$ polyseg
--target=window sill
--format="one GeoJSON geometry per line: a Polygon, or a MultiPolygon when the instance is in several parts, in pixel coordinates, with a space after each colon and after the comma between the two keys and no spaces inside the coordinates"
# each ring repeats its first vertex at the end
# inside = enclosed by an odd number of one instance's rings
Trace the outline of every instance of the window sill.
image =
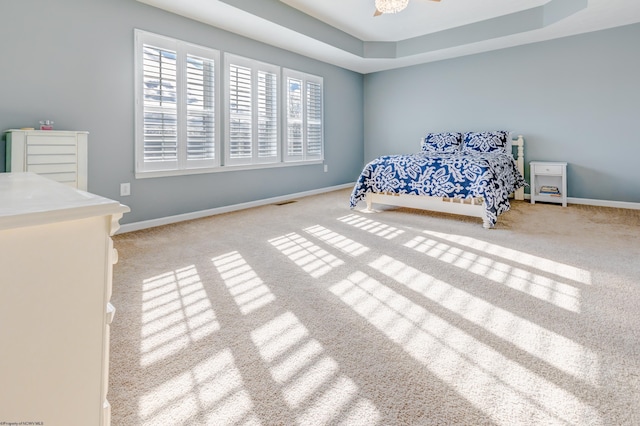
{"type": "Polygon", "coordinates": [[[240,171],[279,168],[302,166],[315,165],[323,164],[324,160],[320,159],[318,160],[274,163],[243,165],[233,165],[219,166],[211,168],[199,168],[179,170],[162,170],[142,172],[135,172],[135,178],[138,179],[155,178],[164,177],[190,175],[240,171]]]}

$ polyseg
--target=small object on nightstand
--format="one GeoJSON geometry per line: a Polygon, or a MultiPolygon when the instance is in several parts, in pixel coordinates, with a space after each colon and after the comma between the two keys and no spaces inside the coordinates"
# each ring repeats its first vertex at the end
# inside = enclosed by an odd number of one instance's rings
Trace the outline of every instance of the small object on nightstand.
{"type": "Polygon", "coordinates": [[[538,201],[546,202],[559,203],[565,208],[567,204],[567,189],[566,172],[567,162],[542,162],[532,161],[530,165],[531,191],[531,203],[534,204],[538,201]]]}
{"type": "Polygon", "coordinates": [[[541,186],[539,192],[541,194],[555,195],[558,196],[561,194],[559,188],[556,186],[541,186]]]}

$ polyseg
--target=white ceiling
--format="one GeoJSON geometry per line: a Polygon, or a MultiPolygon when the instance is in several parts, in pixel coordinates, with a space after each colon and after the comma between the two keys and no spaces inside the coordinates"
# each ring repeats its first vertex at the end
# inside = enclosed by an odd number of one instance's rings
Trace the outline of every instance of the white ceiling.
{"type": "Polygon", "coordinates": [[[373,17],[375,0],[137,0],[145,3],[181,15],[266,43],[361,73],[367,73],[456,57],[594,31],[640,22],[640,0],[442,0],[438,2],[427,0],[409,0],[409,5],[403,12],[373,17]]]}

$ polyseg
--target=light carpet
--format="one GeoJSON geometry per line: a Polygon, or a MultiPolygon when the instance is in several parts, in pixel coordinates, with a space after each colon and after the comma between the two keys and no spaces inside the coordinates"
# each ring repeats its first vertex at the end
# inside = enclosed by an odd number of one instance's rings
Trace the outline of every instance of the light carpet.
{"type": "Polygon", "coordinates": [[[573,205],[567,206],[512,202],[512,210],[501,216],[494,230],[483,229],[480,219],[388,208],[376,213],[348,209],[349,189],[299,199],[294,203],[267,206],[114,236],[121,260],[114,268],[113,303],[117,310],[111,329],[110,400],[113,425],[640,425],[640,211],[573,205]]]}

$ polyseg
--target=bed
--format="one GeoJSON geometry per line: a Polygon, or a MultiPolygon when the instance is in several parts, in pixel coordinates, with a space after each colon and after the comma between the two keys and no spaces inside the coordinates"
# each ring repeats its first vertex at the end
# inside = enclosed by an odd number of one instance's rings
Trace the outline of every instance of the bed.
{"type": "Polygon", "coordinates": [[[414,154],[382,156],[368,163],[364,168],[354,187],[350,199],[350,206],[353,210],[360,201],[366,201],[368,211],[373,211],[373,203],[471,216],[481,218],[485,228],[494,228],[499,216],[510,209],[509,197],[524,200],[524,188],[527,184],[524,178],[524,138],[520,135],[515,141],[508,131],[493,131],[488,132],[452,132],[427,134],[421,141],[421,150],[414,154]],[[514,147],[517,153],[514,159],[514,147]]]}

